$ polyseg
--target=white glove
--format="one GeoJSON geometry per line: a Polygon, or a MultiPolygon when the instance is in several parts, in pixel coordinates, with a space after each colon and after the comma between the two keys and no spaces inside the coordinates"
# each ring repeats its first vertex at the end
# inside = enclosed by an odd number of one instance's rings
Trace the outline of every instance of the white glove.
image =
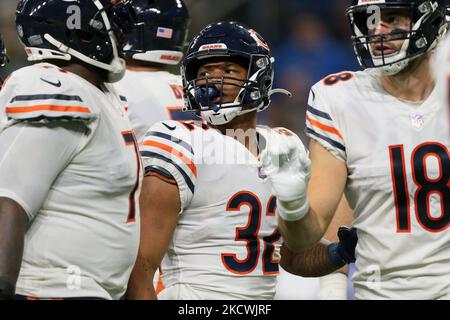
{"type": "Polygon", "coordinates": [[[278,215],[284,220],[289,221],[296,221],[303,218],[309,212],[309,204],[307,198],[307,186],[310,176],[310,161],[306,149],[300,139],[295,135],[282,135],[274,132],[266,137],[266,147],[261,153],[260,157],[262,164],[263,171],[267,176],[272,186],[272,192],[277,198],[278,215]]]}

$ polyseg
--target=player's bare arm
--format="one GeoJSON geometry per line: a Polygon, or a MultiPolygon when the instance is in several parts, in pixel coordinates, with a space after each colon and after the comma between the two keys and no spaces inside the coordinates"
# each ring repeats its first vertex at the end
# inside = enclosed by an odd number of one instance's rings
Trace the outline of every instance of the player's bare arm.
{"type": "Polygon", "coordinates": [[[13,200],[2,197],[0,199],[0,299],[13,299],[15,291],[15,284],[17,280],[21,264],[24,242],[24,237],[28,220],[27,216],[23,208],[13,200]]]}
{"type": "Polygon", "coordinates": [[[144,178],[140,199],[141,211],[141,237],[139,250],[137,259],[133,270],[130,279],[127,292],[127,299],[140,300],[156,299],[156,292],[153,283],[153,279],[156,271],[160,265],[164,255],[167,250],[177,223],[180,210],[180,198],[178,189],[176,185],[169,183],[156,176],[148,176],[144,178]]]}
{"type": "MultiPolygon", "coordinates": [[[[281,258],[280,265],[287,271],[293,274],[305,277],[319,277],[327,275],[333,272],[338,271],[346,274],[348,268],[345,264],[342,268],[342,263],[348,262],[345,256],[343,262],[341,258],[332,257],[334,252],[327,247],[332,243],[338,243],[340,240],[347,246],[343,247],[347,254],[354,260],[354,251],[356,243],[356,235],[353,233],[350,238],[339,239],[337,231],[343,226],[350,226],[352,223],[352,212],[344,196],[340,202],[335,215],[326,232],[324,238],[321,242],[315,245],[311,248],[304,251],[296,252],[292,251],[285,243],[281,249],[281,258]]],[[[340,229],[341,234],[343,229],[340,229]]]]}

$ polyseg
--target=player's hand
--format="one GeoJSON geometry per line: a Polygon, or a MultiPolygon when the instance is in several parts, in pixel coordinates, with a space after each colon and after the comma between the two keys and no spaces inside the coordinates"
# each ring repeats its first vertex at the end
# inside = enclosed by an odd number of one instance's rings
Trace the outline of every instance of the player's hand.
{"type": "Polygon", "coordinates": [[[278,212],[282,219],[289,221],[295,221],[304,217],[309,212],[309,205],[307,199],[307,186],[310,176],[310,162],[306,148],[296,135],[291,136],[287,135],[271,134],[266,140],[266,147],[260,156],[263,170],[271,183],[272,192],[277,198],[278,212]]]}
{"type": "Polygon", "coordinates": [[[356,261],[355,255],[355,251],[358,240],[357,231],[354,227],[349,228],[342,225],[338,230],[338,236],[340,241],[338,247],[338,251],[343,260],[347,263],[352,263],[356,261]]]}
{"type": "Polygon", "coordinates": [[[328,255],[330,259],[336,266],[341,267],[347,264],[355,262],[355,249],[358,241],[357,230],[353,227],[349,228],[344,226],[340,226],[337,233],[339,238],[339,242],[330,244],[327,248],[328,255]]]}

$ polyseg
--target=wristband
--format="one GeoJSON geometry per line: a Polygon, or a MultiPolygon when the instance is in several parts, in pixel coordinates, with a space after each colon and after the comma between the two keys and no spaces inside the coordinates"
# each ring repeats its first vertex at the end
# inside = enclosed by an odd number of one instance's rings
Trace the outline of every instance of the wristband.
{"type": "Polygon", "coordinates": [[[346,263],[346,262],[341,256],[338,251],[338,247],[339,243],[331,243],[331,244],[327,246],[327,254],[332,264],[339,268],[343,267],[346,263]]]}

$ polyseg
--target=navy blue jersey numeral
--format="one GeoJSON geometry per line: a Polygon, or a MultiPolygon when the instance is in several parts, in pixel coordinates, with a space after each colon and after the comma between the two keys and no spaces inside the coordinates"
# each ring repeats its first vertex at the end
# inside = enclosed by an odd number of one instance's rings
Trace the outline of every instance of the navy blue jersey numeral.
{"type": "Polygon", "coordinates": [[[140,157],[138,148],[138,144],[134,135],[133,131],[123,131],[122,134],[125,144],[133,147],[136,155],[137,167],[137,173],[136,182],[131,191],[129,195],[129,208],[127,220],[127,223],[134,222],[136,221],[136,193],[139,187],[140,181],[140,172],[141,168],[140,163],[140,157]]]}
{"type": "MultiPolygon", "coordinates": [[[[427,142],[416,147],[412,153],[411,158],[411,166],[413,179],[417,187],[414,198],[415,213],[419,224],[426,230],[432,232],[441,232],[448,228],[450,224],[450,158],[448,149],[442,144],[434,142],[427,142]],[[439,176],[433,179],[428,177],[426,165],[426,161],[428,157],[432,157],[436,158],[439,164],[440,172],[439,176]],[[429,205],[430,197],[434,194],[440,198],[441,204],[441,213],[432,215],[429,205]]],[[[406,176],[406,168],[403,145],[389,146],[394,196],[395,200],[397,221],[397,232],[411,232],[410,208],[408,188],[406,176]]]]}
{"type": "MultiPolygon", "coordinates": [[[[260,245],[259,233],[260,229],[262,208],[260,200],[256,195],[249,191],[245,191],[235,194],[229,201],[227,207],[227,211],[239,211],[242,205],[247,205],[250,209],[247,225],[243,227],[236,228],[236,232],[235,241],[246,241],[247,256],[243,259],[238,259],[235,253],[224,253],[221,255],[224,266],[231,272],[237,274],[247,274],[252,272],[257,267],[261,250],[260,245]]],[[[262,238],[264,247],[263,254],[263,270],[264,274],[278,274],[278,261],[273,260],[273,255],[275,248],[274,243],[280,239],[280,234],[276,228],[271,235],[262,238]]],[[[276,199],[272,196],[267,207],[267,216],[275,215],[276,199]]]]}

